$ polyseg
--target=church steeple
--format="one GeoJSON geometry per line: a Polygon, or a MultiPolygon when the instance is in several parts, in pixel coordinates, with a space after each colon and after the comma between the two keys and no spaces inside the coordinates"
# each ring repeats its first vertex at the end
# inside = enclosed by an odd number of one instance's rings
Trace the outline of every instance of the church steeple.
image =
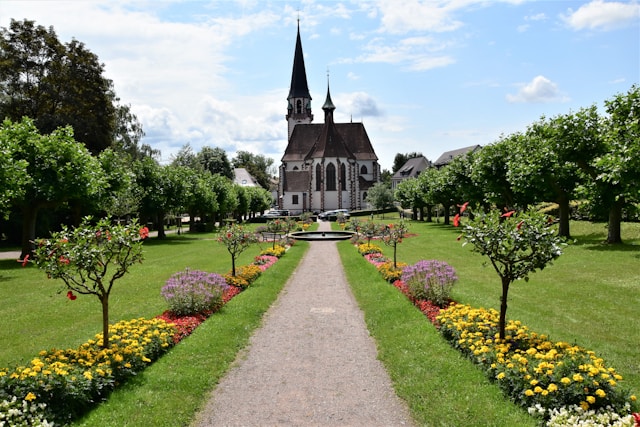
{"type": "Polygon", "coordinates": [[[298,22],[297,35],[292,73],[290,89],[288,97],[288,110],[286,118],[288,122],[288,137],[290,138],[295,125],[301,123],[311,123],[313,119],[311,111],[311,97],[308,87],[303,53],[300,34],[299,20],[298,22]]]}

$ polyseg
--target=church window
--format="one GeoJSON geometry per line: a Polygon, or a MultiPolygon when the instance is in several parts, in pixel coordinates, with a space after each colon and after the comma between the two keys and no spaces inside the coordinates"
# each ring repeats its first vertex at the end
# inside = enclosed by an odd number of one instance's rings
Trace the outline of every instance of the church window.
{"type": "Polygon", "coordinates": [[[341,189],[342,191],[346,191],[346,167],[344,163],[340,165],[340,171],[341,189]]]}
{"type": "Polygon", "coordinates": [[[300,99],[296,101],[296,112],[297,114],[301,114],[302,112],[302,99],[301,101],[300,99]]]}
{"type": "Polygon", "coordinates": [[[294,166],[293,169],[295,171],[299,170],[298,166],[294,166]]]}
{"type": "Polygon", "coordinates": [[[326,168],[326,179],[325,190],[328,191],[336,191],[336,168],[334,164],[333,163],[329,163],[326,168]]]}
{"type": "Polygon", "coordinates": [[[315,187],[316,191],[321,191],[322,173],[322,169],[320,164],[317,164],[316,167],[315,187]]]}
{"type": "Polygon", "coordinates": [[[299,203],[299,196],[297,195],[292,195],[292,204],[294,205],[298,205],[299,203]]]}
{"type": "Polygon", "coordinates": [[[366,166],[367,165],[362,165],[361,169],[360,170],[360,174],[363,175],[364,175],[368,174],[368,170],[366,166]]]}

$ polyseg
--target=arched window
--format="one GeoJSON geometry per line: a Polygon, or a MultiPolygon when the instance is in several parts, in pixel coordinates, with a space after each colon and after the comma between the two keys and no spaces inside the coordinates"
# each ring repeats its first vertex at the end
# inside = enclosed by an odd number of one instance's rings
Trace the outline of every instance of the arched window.
{"type": "Polygon", "coordinates": [[[364,175],[368,174],[368,170],[366,166],[367,165],[362,165],[361,169],[360,170],[360,174],[363,175],[364,175]]]}
{"type": "Polygon", "coordinates": [[[328,191],[336,191],[336,168],[334,164],[333,163],[329,163],[326,168],[325,190],[328,191]]]}
{"type": "Polygon", "coordinates": [[[298,99],[296,102],[296,112],[297,114],[301,114],[302,112],[302,100],[298,99]]]}
{"type": "Polygon", "coordinates": [[[293,169],[295,171],[299,170],[298,166],[294,166],[293,169]]]}
{"type": "Polygon", "coordinates": [[[321,191],[322,175],[322,168],[320,164],[316,164],[315,181],[315,190],[317,191],[321,191]]]}
{"type": "Polygon", "coordinates": [[[342,163],[340,167],[340,171],[341,189],[342,191],[346,191],[346,167],[344,163],[342,163]]]}

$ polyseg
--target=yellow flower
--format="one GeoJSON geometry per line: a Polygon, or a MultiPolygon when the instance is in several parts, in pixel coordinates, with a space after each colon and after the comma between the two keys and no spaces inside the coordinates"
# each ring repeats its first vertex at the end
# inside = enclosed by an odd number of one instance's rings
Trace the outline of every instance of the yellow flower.
{"type": "Polygon", "coordinates": [[[550,392],[554,392],[558,390],[558,388],[556,384],[552,383],[548,385],[547,390],[550,392]]]}
{"type": "Polygon", "coordinates": [[[598,397],[603,398],[606,396],[606,392],[605,392],[601,389],[597,389],[595,393],[598,397]]]}
{"type": "Polygon", "coordinates": [[[577,382],[581,382],[583,381],[583,377],[579,374],[578,373],[574,374],[572,378],[573,378],[573,380],[577,382]]]}
{"type": "Polygon", "coordinates": [[[540,386],[536,386],[534,389],[534,392],[537,393],[542,393],[543,391],[543,390],[540,386]]]}
{"type": "Polygon", "coordinates": [[[497,379],[500,380],[505,378],[506,376],[507,375],[503,372],[501,372],[497,375],[497,379]]]}
{"type": "Polygon", "coordinates": [[[589,404],[585,401],[581,401],[580,404],[581,408],[585,411],[587,411],[589,408],[589,404]]]}
{"type": "Polygon", "coordinates": [[[571,383],[571,379],[567,378],[569,377],[564,377],[560,380],[563,384],[567,385],[571,383]]]}
{"type": "Polygon", "coordinates": [[[90,371],[85,371],[83,374],[83,375],[87,380],[91,380],[93,379],[92,375],[90,371]]]}
{"type": "Polygon", "coordinates": [[[596,403],[595,402],[596,400],[594,396],[592,396],[590,395],[586,397],[587,402],[590,404],[596,403]]]}
{"type": "Polygon", "coordinates": [[[534,393],[531,389],[527,389],[524,393],[526,396],[530,396],[529,397],[534,395],[534,393]]]}
{"type": "Polygon", "coordinates": [[[35,400],[36,399],[36,395],[34,393],[30,392],[29,392],[24,399],[24,400],[29,401],[35,400]]]}

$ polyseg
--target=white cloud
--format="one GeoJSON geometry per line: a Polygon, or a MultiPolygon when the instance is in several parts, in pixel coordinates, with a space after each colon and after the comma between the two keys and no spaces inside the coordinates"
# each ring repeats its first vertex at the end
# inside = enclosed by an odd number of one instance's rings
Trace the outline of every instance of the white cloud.
{"type": "Polygon", "coordinates": [[[391,0],[381,0],[376,3],[381,14],[381,31],[396,34],[403,34],[413,31],[425,31],[444,32],[456,30],[463,25],[461,21],[455,19],[451,16],[453,11],[457,8],[458,3],[452,2],[442,2],[413,0],[403,1],[400,6],[397,1],[391,0]]]}
{"type": "Polygon", "coordinates": [[[516,94],[507,94],[506,97],[507,101],[513,103],[533,103],[556,102],[563,102],[567,100],[566,97],[562,96],[556,84],[547,78],[541,75],[537,76],[530,82],[521,86],[519,90],[516,94]]]}
{"type": "Polygon", "coordinates": [[[582,6],[576,11],[569,9],[567,16],[562,16],[563,20],[572,28],[576,30],[590,29],[593,30],[611,30],[624,27],[633,23],[637,23],[640,18],[640,4],[636,2],[606,2],[602,0],[595,0],[582,6]]]}

